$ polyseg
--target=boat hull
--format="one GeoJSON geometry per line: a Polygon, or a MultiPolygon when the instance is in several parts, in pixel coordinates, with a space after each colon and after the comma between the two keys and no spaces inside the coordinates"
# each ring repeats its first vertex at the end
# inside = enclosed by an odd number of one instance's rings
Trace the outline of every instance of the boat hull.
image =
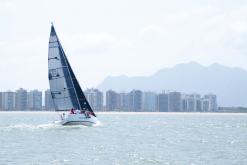
{"type": "Polygon", "coordinates": [[[66,126],[75,125],[76,125],[93,126],[98,124],[99,122],[99,120],[95,117],[94,116],[86,117],[86,115],[84,114],[68,114],[66,115],[61,117],[61,121],[60,119],[59,124],[66,126]]]}

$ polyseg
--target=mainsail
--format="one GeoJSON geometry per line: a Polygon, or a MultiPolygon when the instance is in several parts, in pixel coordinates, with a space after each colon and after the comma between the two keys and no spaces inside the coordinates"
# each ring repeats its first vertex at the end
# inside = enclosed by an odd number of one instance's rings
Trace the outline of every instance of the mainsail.
{"type": "Polygon", "coordinates": [[[48,63],[49,73],[48,73],[51,95],[54,102],[56,112],[57,111],[67,111],[72,108],[80,110],[86,110],[92,112],[93,115],[96,116],[93,111],[88,102],[75,76],[63,49],[56,33],[55,30],[54,26],[52,24],[51,29],[49,43],[48,63]]]}

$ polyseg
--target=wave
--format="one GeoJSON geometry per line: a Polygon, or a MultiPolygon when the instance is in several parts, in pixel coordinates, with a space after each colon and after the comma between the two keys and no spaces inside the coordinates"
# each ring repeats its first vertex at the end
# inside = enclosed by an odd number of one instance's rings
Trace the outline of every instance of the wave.
{"type": "Polygon", "coordinates": [[[30,130],[45,129],[49,129],[58,128],[59,126],[59,125],[52,123],[48,123],[50,124],[41,124],[37,125],[27,124],[20,124],[10,125],[4,126],[0,126],[0,131],[4,131],[19,130],[30,130]]]}
{"type": "MultiPolygon", "coordinates": [[[[43,130],[54,129],[67,129],[80,128],[84,128],[88,126],[79,125],[65,126],[64,126],[60,124],[57,122],[52,122],[54,123],[40,124],[36,125],[30,124],[16,124],[12,125],[0,126],[0,132],[3,131],[21,130],[31,130],[31,131],[43,129],[43,130]]],[[[100,121],[96,123],[93,127],[102,127],[103,125],[100,121]]]]}
{"type": "Polygon", "coordinates": [[[102,122],[98,120],[96,124],[92,126],[95,127],[102,127],[103,125],[103,123],[102,122]]]}

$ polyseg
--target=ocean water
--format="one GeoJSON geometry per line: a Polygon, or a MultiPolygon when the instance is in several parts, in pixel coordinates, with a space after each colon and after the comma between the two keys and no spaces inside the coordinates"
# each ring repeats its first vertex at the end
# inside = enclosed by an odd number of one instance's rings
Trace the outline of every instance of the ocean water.
{"type": "Polygon", "coordinates": [[[236,164],[243,165],[247,164],[247,114],[226,114],[182,113],[177,114],[171,113],[106,113],[98,114],[101,124],[95,127],[73,126],[61,126],[52,123],[60,117],[54,112],[47,113],[35,112],[0,112],[0,165],[10,164],[25,165],[80,165],[211,165],[219,165],[236,164]]]}

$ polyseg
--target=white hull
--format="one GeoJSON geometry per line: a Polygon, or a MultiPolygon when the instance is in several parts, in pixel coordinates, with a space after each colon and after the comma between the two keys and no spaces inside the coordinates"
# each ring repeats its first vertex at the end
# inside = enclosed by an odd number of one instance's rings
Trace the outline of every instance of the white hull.
{"type": "Polygon", "coordinates": [[[100,122],[99,121],[96,117],[90,115],[90,117],[86,117],[85,114],[66,114],[65,116],[61,115],[61,119],[58,123],[65,126],[68,125],[77,125],[92,126],[96,125],[100,122]]]}

